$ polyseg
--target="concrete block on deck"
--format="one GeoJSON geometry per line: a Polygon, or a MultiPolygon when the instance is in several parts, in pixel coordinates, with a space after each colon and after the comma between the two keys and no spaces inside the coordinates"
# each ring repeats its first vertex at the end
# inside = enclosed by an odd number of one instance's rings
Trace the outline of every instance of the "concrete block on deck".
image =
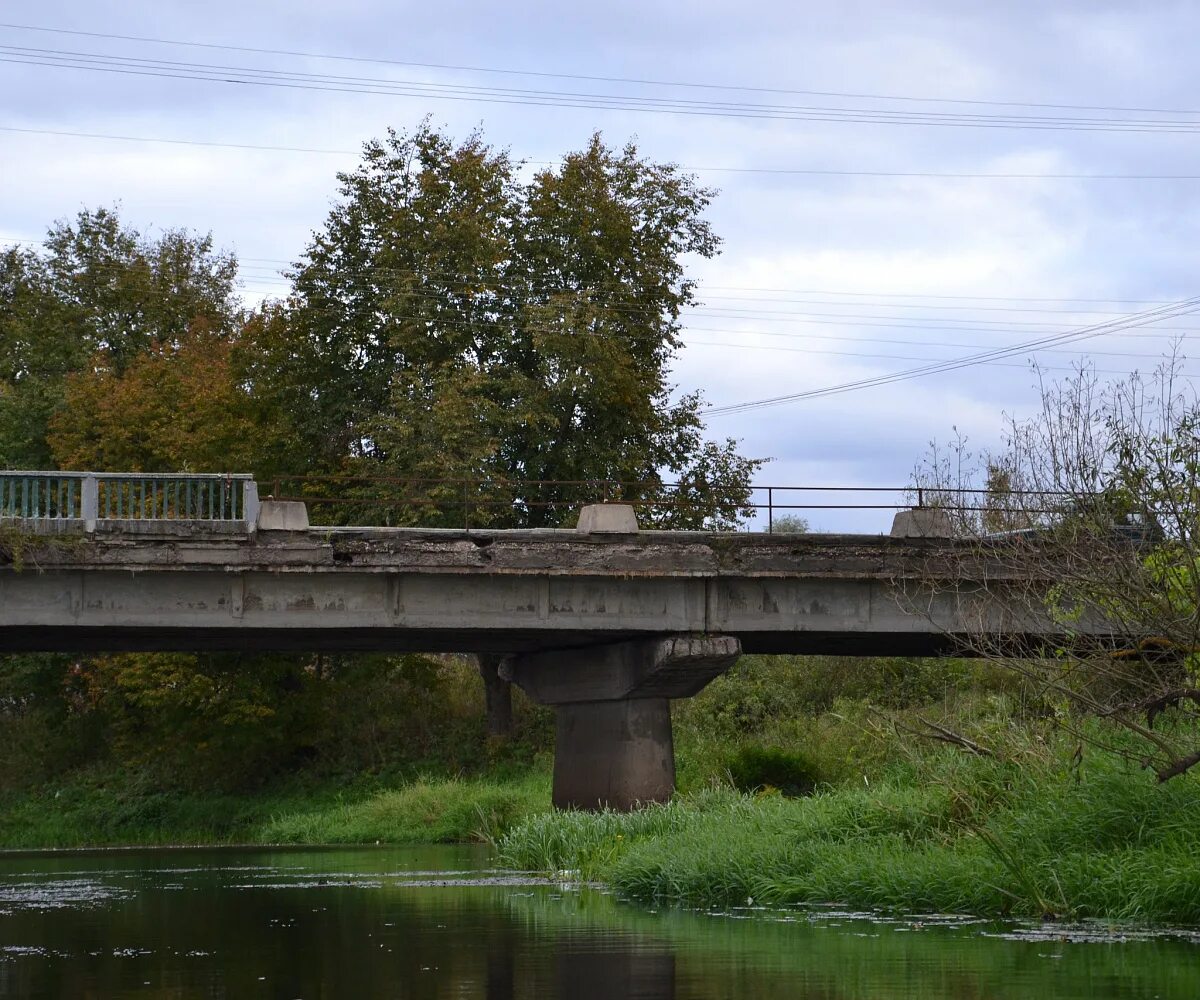
{"type": "Polygon", "coordinates": [[[955,535],[954,527],[947,512],[938,508],[916,508],[899,512],[895,515],[890,535],[894,537],[911,538],[947,538],[955,535]]]}
{"type": "Polygon", "coordinates": [[[306,531],[310,527],[306,506],[303,502],[266,500],[261,502],[257,518],[257,529],[265,531],[306,531]]]}
{"type": "Polygon", "coordinates": [[[580,533],[598,534],[633,534],[639,532],[639,527],[633,506],[626,504],[595,504],[582,507],[577,528],[580,533]]]}

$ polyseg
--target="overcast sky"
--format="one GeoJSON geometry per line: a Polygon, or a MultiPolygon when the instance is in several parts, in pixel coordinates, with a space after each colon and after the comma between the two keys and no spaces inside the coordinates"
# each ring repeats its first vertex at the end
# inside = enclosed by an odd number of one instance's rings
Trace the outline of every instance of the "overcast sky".
{"type": "MultiPolygon", "coordinates": [[[[459,137],[476,127],[519,159],[550,162],[600,129],[612,144],[635,137],[647,155],[689,166],[720,192],[710,216],[725,245],[719,259],[694,266],[704,305],[691,313],[674,376],[681,389],[701,388],[714,406],[827,387],[1085,327],[1200,292],[1196,266],[1200,66],[1194,57],[1200,6],[1193,3],[1016,2],[666,3],[411,3],[379,0],[120,3],[103,0],[6,0],[0,20],[28,26],[304,53],[284,56],[0,27],[0,238],[38,240],[49,223],[86,207],[120,204],[123,219],[144,231],[180,226],[209,232],[243,261],[244,293],[250,301],[285,290],[277,270],[297,258],[336,194],[335,172],[353,167],[360,142],[390,127],[411,128],[427,113],[459,137]],[[473,88],[465,99],[272,87],[37,65],[78,54],[223,66],[473,88]],[[547,90],[643,99],[837,109],[788,117],[669,113],[593,107],[547,107],[547,90]],[[46,131],[334,150],[329,153],[258,150],[42,134],[46,131]],[[533,74],[556,74],[709,85],[665,86],[533,74]],[[495,89],[544,92],[511,103],[495,89]],[[895,174],[1022,175],[999,177],[899,176],[895,174]],[[332,54],[386,62],[333,61],[332,54]],[[954,125],[920,124],[933,114],[954,125]],[[1037,120],[1014,128],[1011,116],[1037,120]]],[[[948,437],[955,426],[981,445],[996,441],[1003,412],[1025,413],[1036,399],[1026,353],[1003,362],[709,419],[713,436],[738,436],[746,453],[773,459],[760,478],[781,485],[903,485],[930,439],[948,437]]],[[[1089,358],[1105,373],[1152,368],[1173,337],[1190,337],[1200,318],[1185,317],[1044,352],[1037,359],[1053,371],[1089,358]]],[[[812,512],[816,527],[887,530],[888,514],[812,512]]]]}

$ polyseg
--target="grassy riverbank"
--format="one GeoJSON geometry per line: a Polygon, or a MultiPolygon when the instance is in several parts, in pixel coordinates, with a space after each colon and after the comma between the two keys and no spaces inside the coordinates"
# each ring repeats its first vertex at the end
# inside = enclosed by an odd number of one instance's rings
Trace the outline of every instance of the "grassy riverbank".
{"type": "MultiPolygon", "coordinates": [[[[522,869],[580,872],[634,898],[704,906],[745,903],[831,903],[876,909],[1117,918],[1200,923],[1200,853],[1193,848],[1200,823],[1200,776],[1185,775],[1160,786],[1137,765],[1066,736],[1056,709],[1023,689],[1009,673],[972,662],[748,657],[699,696],[674,707],[680,794],[673,804],[630,815],[551,814],[549,807],[551,729],[547,712],[519,701],[520,730],[512,741],[493,745],[482,729],[475,679],[452,662],[428,671],[420,715],[400,698],[414,694],[410,676],[385,705],[370,754],[378,769],[356,769],[361,749],[348,732],[305,767],[268,773],[245,787],[215,787],[209,773],[109,756],[0,790],[0,848],[32,848],[180,844],[402,844],[480,840],[498,841],[503,864],[522,869]],[[964,735],[984,756],[937,741],[938,730],[964,735]]],[[[373,716],[361,705],[353,732],[373,716]]],[[[9,743],[27,756],[33,741],[9,743]]]]}
{"type": "MultiPolygon", "coordinates": [[[[553,751],[553,715],[514,692],[516,731],[508,741],[489,740],[484,722],[482,691],[474,665],[453,658],[379,657],[323,665],[324,680],[286,663],[247,668],[235,662],[208,664],[202,677],[178,656],[133,661],[112,657],[79,669],[58,657],[8,657],[0,671],[0,848],[32,848],[221,843],[413,843],[493,838],[517,820],[549,809],[549,769],[553,751]],[[171,713],[161,706],[163,692],[194,691],[194,701],[171,713]],[[270,701],[268,684],[295,690],[277,705],[270,701]],[[117,691],[95,694],[101,680],[117,691]]],[[[975,700],[995,685],[975,666],[958,662],[749,657],[695,699],[677,703],[674,710],[679,783],[685,793],[726,779],[740,755],[764,747],[783,747],[806,778],[837,784],[897,753],[863,723],[866,701],[887,706],[940,703],[960,684],[969,687],[975,700]]]]}
{"type": "Polygon", "coordinates": [[[1075,761],[1068,746],[1013,740],[1004,761],[965,756],[952,750],[927,754],[920,762],[887,768],[879,780],[827,789],[810,797],[750,796],[723,789],[691,794],[669,805],[630,815],[548,814],[530,818],[506,835],[499,846],[503,863],[518,869],[578,871],[638,900],[705,906],[746,903],[834,903],[864,909],[1053,917],[1100,917],[1155,922],[1200,923],[1200,855],[1194,844],[1200,824],[1200,781],[1187,777],[1159,787],[1141,770],[1106,755],[1075,761]]]}
{"type": "Polygon", "coordinates": [[[404,781],[367,780],[356,787],[337,782],[294,784],[243,794],[207,794],[154,791],[125,783],[112,772],[76,778],[54,789],[8,796],[0,813],[0,849],[71,848],[146,845],[292,844],[297,845],[360,844],[411,844],[489,840],[501,834],[519,818],[549,809],[549,775],[541,769],[516,776],[497,775],[468,778],[416,778],[404,781]]]}

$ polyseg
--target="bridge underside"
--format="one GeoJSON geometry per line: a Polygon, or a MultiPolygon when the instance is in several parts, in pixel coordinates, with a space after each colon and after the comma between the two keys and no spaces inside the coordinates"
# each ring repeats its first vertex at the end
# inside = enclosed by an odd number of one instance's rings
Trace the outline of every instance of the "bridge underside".
{"type": "MultiPolygon", "coordinates": [[[[664,630],[560,630],[551,632],[526,628],[457,629],[364,627],[360,628],[293,628],[98,626],[51,627],[43,626],[0,626],[0,652],[71,652],[84,653],[161,651],[320,652],[435,652],[508,654],[584,648],[624,641],[662,637],[664,630]]],[[[972,655],[967,644],[944,633],[789,631],[739,633],[721,630],[738,638],[744,653],[861,656],[907,656],[972,655]]],[[[1038,637],[1028,636],[1029,649],[1036,648],[1038,637]]]]}

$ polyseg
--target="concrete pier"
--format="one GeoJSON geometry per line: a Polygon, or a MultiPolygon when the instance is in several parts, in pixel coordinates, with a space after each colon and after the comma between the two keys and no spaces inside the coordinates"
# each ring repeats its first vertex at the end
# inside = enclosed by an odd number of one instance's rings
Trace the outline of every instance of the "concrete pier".
{"type": "Polygon", "coordinates": [[[681,636],[547,652],[511,658],[501,672],[540,703],[555,706],[557,715],[553,802],[557,808],[630,810],[644,803],[668,801],[675,789],[675,772],[669,699],[690,697],[730,667],[742,652],[738,639],[725,636],[681,636]]]}
{"type": "Polygon", "coordinates": [[[670,701],[664,698],[572,703],[558,705],[552,800],[555,808],[589,810],[609,808],[628,812],[643,803],[668,801],[676,788],[670,701]]]}

